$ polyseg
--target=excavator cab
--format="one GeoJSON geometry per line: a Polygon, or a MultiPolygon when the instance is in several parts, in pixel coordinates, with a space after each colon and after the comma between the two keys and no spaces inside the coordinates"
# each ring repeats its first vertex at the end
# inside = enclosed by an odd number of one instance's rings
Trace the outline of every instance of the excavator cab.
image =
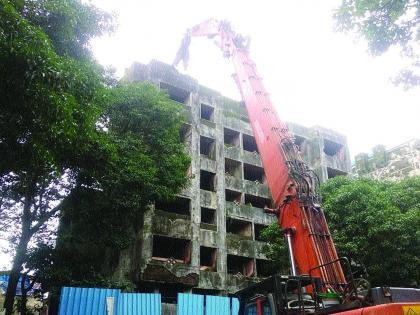
{"type": "Polygon", "coordinates": [[[236,295],[240,301],[240,310],[239,314],[248,315],[272,315],[283,314],[291,315],[298,314],[314,314],[319,313],[322,308],[322,303],[318,298],[314,298],[309,292],[315,292],[320,289],[320,279],[307,276],[287,276],[277,274],[262,281],[237,292],[236,295]]]}
{"type": "MultiPolygon", "coordinates": [[[[318,314],[328,314],[340,312],[361,307],[364,300],[361,295],[362,291],[356,287],[357,279],[352,279],[351,269],[349,269],[349,276],[346,277],[347,281],[344,291],[337,293],[326,289],[327,285],[321,278],[310,275],[283,275],[277,274],[239,291],[235,295],[240,299],[240,315],[285,315],[318,314]]],[[[347,259],[339,259],[343,261],[347,261],[347,259]]]]}
{"type": "MultiPolygon", "coordinates": [[[[356,287],[356,291],[340,295],[332,292],[325,292],[321,279],[307,275],[299,276],[289,276],[277,274],[241,290],[235,294],[240,300],[239,315],[297,315],[314,314],[319,315],[324,314],[351,314],[346,311],[353,310],[354,314],[418,314],[404,311],[406,309],[420,310],[420,289],[410,288],[381,287],[373,288],[356,287]],[[353,300],[348,298],[353,296],[353,300]]],[[[355,285],[358,286],[358,279],[355,279],[355,285]]]]}

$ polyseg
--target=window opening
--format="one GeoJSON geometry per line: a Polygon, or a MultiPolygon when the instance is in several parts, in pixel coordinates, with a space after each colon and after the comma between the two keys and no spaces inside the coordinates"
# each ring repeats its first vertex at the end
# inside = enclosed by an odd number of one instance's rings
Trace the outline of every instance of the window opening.
{"type": "Polygon", "coordinates": [[[258,224],[254,224],[254,230],[255,236],[255,240],[259,241],[263,241],[261,234],[262,230],[266,228],[268,226],[266,225],[258,224]]]}
{"type": "Polygon", "coordinates": [[[160,89],[165,90],[166,90],[170,99],[176,102],[180,103],[187,104],[189,100],[190,92],[184,89],[179,88],[164,82],[160,82],[160,89]]]}
{"type": "Polygon", "coordinates": [[[324,146],[323,150],[326,155],[331,156],[335,156],[343,147],[343,145],[330,140],[324,139],[324,146]]]}
{"type": "Polygon", "coordinates": [[[216,210],[214,209],[209,208],[201,207],[201,222],[203,223],[215,225],[216,223],[216,210]]]}
{"type": "Polygon", "coordinates": [[[200,249],[200,270],[203,271],[207,271],[216,272],[217,270],[217,249],[215,248],[201,246],[200,249]]]}
{"type": "Polygon", "coordinates": [[[156,201],[155,204],[155,209],[167,212],[169,212],[181,215],[190,216],[190,208],[191,200],[187,198],[177,196],[174,200],[170,201],[156,201]]]}
{"type": "Polygon", "coordinates": [[[240,180],[241,178],[241,162],[225,158],[225,174],[228,176],[234,177],[235,179],[240,180]]]}
{"type": "Polygon", "coordinates": [[[215,187],[216,175],[217,174],[203,170],[200,170],[200,189],[206,190],[209,191],[215,191],[215,187]]]}
{"type": "Polygon", "coordinates": [[[154,235],[153,238],[153,244],[152,259],[162,261],[172,261],[177,263],[190,264],[191,260],[192,242],[189,240],[174,238],[164,236],[154,235]]]}
{"type": "Polygon", "coordinates": [[[248,164],[244,164],[244,179],[246,180],[253,181],[259,183],[266,183],[266,177],[264,171],[265,170],[261,167],[248,164]]]}
{"type": "Polygon", "coordinates": [[[231,146],[240,147],[240,141],[239,132],[226,128],[224,128],[224,144],[227,146],[231,146]]]}
{"type": "Polygon", "coordinates": [[[252,277],[255,273],[255,268],[254,259],[246,257],[239,256],[233,255],[227,255],[227,268],[228,273],[233,274],[240,274],[247,277],[252,277]]]}
{"type": "Polygon", "coordinates": [[[209,138],[204,136],[200,136],[200,154],[201,154],[209,158],[214,160],[216,159],[215,144],[215,139],[209,138]]]}
{"type": "Polygon", "coordinates": [[[240,204],[242,201],[242,193],[240,192],[230,190],[226,189],[225,191],[225,195],[226,201],[235,202],[233,203],[240,204]]]}
{"type": "Polygon", "coordinates": [[[270,207],[271,203],[271,200],[263,197],[254,196],[254,195],[245,194],[245,203],[246,205],[259,208],[270,207]]]}
{"type": "Polygon", "coordinates": [[[209,121],[214,122],[214,107],[208,106],[210,105],[202,104],[201,103],[200,116],[201,118],[209,121]]]}
{"type": "Polygon", "coordinates": [[[258,153],[258,149],[254,137],[246,134],[243,134],[243,148],[245,151],[254,152],[258,153]]]}
{"type": "Polygon", "coordinates": [[[226,232],[232,234],[242,236],[248,238],[252,238],[252,223],[247,221],[240,220],[231,218],[227,218],[226,221],[226,232]]]}

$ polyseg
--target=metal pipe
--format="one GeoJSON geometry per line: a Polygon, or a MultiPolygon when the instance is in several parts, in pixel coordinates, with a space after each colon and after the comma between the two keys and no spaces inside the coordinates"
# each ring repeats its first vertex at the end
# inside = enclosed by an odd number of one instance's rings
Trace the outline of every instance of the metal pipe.
{"type": "Polygon", "coordinates": [[[297,272],[295,263],[294,258],[293,250],[292,245],[292,233],[291,229],[287,229],[285,232],[285,236],[287,241],[289,252],[289,257],[291,265],[292,276],[297,276],[297,272]]]}

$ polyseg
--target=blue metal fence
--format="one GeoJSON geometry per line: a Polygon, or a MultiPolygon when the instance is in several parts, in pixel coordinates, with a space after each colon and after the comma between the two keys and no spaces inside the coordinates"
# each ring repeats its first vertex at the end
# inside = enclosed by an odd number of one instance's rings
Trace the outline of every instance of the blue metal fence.
{"type": "Polygon", "coordinates": [[[205,315],[231,315],[230,306],[230,297],[214,296],[207,295],[206,298],[205,311],[205,315]]]}
{"type": "MultiPolygon", "coordinates": [[[[115,302],[120,294],[120,290],[116,289],[87,288],[86,288],[63,287],[61,293],[59,309],[58,315],[107,315],[106,297],[113,297],[115,302]]],[[[114,307],[114,315],[116,313],[114,307]]]]}
{"type": "Polygon", "coordinates": [[[191,294],[184,294],[180,293],[178,294],[177,303],[177,315],[201,315],[203,314],[204,306],[204,297],[203,295],[191,294]]]}
{"type": "Polygon", "coordinates": [[[151,294],[129,293],[123,293],[119,296],[118,303],[118,308],[117,315],[139,315],[137,314],[146,315],[161,315],[161,298],[160,294],[151,294]]]}
{"type": "Polygon", "coordinates": [[[239,311],[240,303],[238,298],[232,298],[231,301],[232,308],[231,312],[232,310],[232,315],[238,315],[239,311]]]}
{"type": "Polygon", "coordinates": [[[204,302],[204,295],[188,294],[183,294],[179,293],[177,301],[177,315],[238,315],[239,309],[239,300],[236,298],[231,298],[227,297],[206,295],[205,298],[205,305],[204,302]]]}
{"type": "MultiPolygon", "coordinates": [[[[133,293],[122,293],[117,289],[83,288],[67,287],[63,287],[61,293],[59,309],[58,315],[108,315],[107,310],[107,298],[111,298],[109,301],[113,309],[113,315],[161,315],[161,298],[160,294],[133,293]]],[[[191,294],[185,294],[179,293],[177,301],[177,315],[238,315],[239,307],[239,303],[238,299],[218,296],[191,294]]]]}

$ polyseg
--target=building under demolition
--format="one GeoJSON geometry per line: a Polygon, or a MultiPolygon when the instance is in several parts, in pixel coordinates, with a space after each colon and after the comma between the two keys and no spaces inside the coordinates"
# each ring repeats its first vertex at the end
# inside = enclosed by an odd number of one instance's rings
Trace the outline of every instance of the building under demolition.
{"type": "MultiPolygon", "coordinates": [[[[263,208],[272,204],[263,169],[246,111],[242,103],[234,101],[198,84],[196,80],[178,73],[174,67],[153,60],[149,65],[135,64],[127,70],[126,77],[128,81],[149,81],[167,92],[172,100],[182,104],[188,118],[181,131],[181,139],[186,145],[192,159],[190,170],[191,184],[172,203],[156,202],[145,215],[143,224],[136,243],[131,249],[122,254],[115,277],[135,279],[139,291],[160,292],[164,301],[171,302],[178,292],[189,292],[216,294],[231,293],[263,277],[269,276],[272,271],[262,249],[265,243],[261,241],[261,230],[277,219],[263,212],[263,208]]],[[[321,181],[339,175],[347,175],[350,171],[350,159],[345,137],[334,132],[320,127],[307,128],[294,124],[288,124],[305,161],[314,168],[321,181]]]]}
{"type": "Polygon", "coordinates": [[[379,145],[373,148],[373,154],[370,156],[365,153],[358,154],[355,158],[355,163],[353,172],[359,176],[365,176],[380,180],[400,180],[406,177],[415,176],[420,176],[420,139],[413,139],[387,150],[384,145],[379,145]]]}

